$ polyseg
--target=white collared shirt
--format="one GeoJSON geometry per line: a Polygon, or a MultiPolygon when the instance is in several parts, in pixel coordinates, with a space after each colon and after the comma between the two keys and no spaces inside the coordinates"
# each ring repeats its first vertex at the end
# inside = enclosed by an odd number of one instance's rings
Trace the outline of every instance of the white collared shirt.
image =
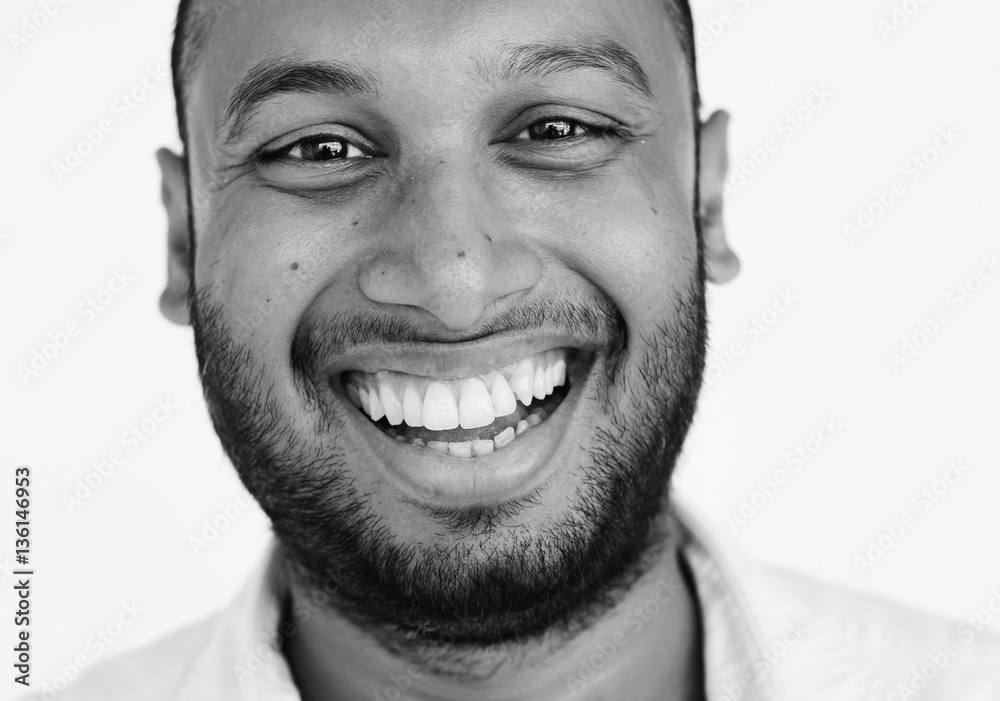
{"type": "MultiPolygon", "coordinates": [[[[1000,641],[984,630],[970,637],[965,629],[895,604],[745,561],[722,540],[708,535],[687,510],[675,509],[680,550],[693,575],[704,637],[703,650],[707,701],[907,701],[1000,701],[1000,641]]],[[[284,591],[272,556],[267,557],[235,600],[220,613],[142,649],[109,661],[73,683],[60,700],[139,701],[301,701],[288,666],[276,643],[284,591]]]]}

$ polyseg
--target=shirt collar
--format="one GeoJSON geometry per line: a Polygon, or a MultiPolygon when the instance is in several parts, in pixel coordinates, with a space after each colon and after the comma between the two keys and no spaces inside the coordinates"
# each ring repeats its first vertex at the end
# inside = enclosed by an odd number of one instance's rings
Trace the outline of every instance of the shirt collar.
{"type": "Polygon", "coordinates": [[[263,561],[255,570],[241,592],[215,621],[209,639],[194,664],[178,697],[178,701],[216,701],[221,698],[236,701],[302,701],[280,647],[279,626],[287,589],[276,554],[276,543],[272,542],[263,561]]]}

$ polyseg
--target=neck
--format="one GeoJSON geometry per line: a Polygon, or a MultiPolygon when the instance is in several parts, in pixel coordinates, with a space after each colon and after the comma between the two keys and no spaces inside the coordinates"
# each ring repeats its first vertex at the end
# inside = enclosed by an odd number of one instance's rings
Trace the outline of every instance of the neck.
{"type": "MultiPolygon", "coordinates": [[[[703,698],[700,633],[695,595],[678,557],[677,547],[671,543],[614,607],[595,622],[568,638],[542,638],[469,651],[434,649],[415,659],[410,646],[389,646],[353,625],[331,608],[320,609],[297,624],[298,633],[287,640],[285,652],[304,701],[334,701],[338,699],[369,699],[373,701],[479,699],[486,701],[529,699],[588,701],[592,699],[620,698],[679,701],[703,698]]],[[[291,588],[292,608],[308,599],[307,589],[293,583],[291,588]]]]}

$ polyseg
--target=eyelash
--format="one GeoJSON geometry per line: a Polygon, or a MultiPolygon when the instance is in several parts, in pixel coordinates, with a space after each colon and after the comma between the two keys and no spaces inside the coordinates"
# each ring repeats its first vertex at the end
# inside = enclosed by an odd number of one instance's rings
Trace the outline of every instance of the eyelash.
{"type": "MultiPolygon", "coordinates": [[[[516,134],[510,141],[521,143],[549,144],[554,147],[576,143],[583,139],[592,138],[601,140],[613,138],[621,138],[625,136],[624,132],[616,126],[607,124],[593,124],[577,119],[560,116],[549,116],[534,121],[516,134]],[[583,133],[555,139],[532,139],[528,136],[522,138],[522,134],[528,133],[532,128],[545,123],[568,123],[574,129],[583,133]]],[[[332,161],[354,161],[371,159],[371,155],[312,161],[301,158],[293,158],[289,156],[292,151],[306,144],[327,141],[334,141],[346,143],[349,151],[352,147],[363,152],[371,150],[356,144],[353,140],[337,134],[320,133],[306,136],[280,148],[261,152],[256,159],[261,164],[272,164],[283,161],[306,164],[325,163],[332,161]]]]}
{"type": "MultiPolygon", "coordinates": [[[[306,163],[316,163],[325,161],[309,161],[305,159],[289,157],[290,152],[297,148],[309,143],[340,142],[347,144],[348,150],[354,148],[364,152],[370,149],[357,145],[353,140],[340,135],[327,133],[319,133],[303,137],[289,144],[273,150],[262,151],[256,158],[259,163],[268,164],[283,161],[288,161],[306,163]]],[[[361,160],[355,156],[354,158],[336,159],[329,160],[361,160]]],[[[367,154],[363,159],[372,158],[367,154]]]]}
{"type": "Polygon", "coordinates": [[[623,135],[621,130],[612,125],[604,124],[592,124],[579,119],[558,115],[554,116],[548,116],[534,121],[516,135],[514,141],[533,141],[529,138],[517,138],[539,125],[549,123],[566,123],[582,130],[583,134],[574,135],[564,138],[547,140],[543,139],[534,141],[556,143],[574,142],[582,138],[590,137],[602,139],[623,135]]]}

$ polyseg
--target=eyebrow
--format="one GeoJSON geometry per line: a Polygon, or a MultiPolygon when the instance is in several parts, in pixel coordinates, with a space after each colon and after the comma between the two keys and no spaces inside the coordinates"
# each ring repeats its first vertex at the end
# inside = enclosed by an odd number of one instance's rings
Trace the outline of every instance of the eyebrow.
{"type": "Polygon", "coordinates": [[[222,124],[229,125],[226,141],[231,141],[237,138],[263,103],[277,95],[293,93],[336,93],[365,96],[378,100],[378,83],[365,69],[349,63],[332,61],[303,61],[294,57],[283,56],[266,59],[255,65],[232,92],[226,104],[222,124]]]}
{"type": "MultiPolygon", "coordinates": [[[[247,124],[264,102],[278,95],[293,93],[336,93],[379,99],[379,84],[375,77],[359,65],[335,61],[304,61],[294,56],[280,56],[265,59],[253,67],[230,94],[223,115],[222,128],[229,124],[225,141],[230,142],[238,138],[247,124]]],[[[597,70],[606,73],[647,100],[654,99],[648,77],[635,56],[619,42],[608,38],[555,44],[537,43],[505,46],[486,63],[480,63],[479,70],[481,76],[487,83],[508,82],[523,76],[545,77],[561,72],[583,69],[597,70]]]]}
{"type": "Polygon", "coordinates": [[[611,39],[595,39],[556,44],[536,43],[506,46],[495,56],[484,72],[488,82],[509,81],[524,75],[544,77],[561,72],[582,69],[591,69],[605,72],[647,100],[653,100],[653,95],[648,77],[635,55],[618,42],[611,39]]]}

